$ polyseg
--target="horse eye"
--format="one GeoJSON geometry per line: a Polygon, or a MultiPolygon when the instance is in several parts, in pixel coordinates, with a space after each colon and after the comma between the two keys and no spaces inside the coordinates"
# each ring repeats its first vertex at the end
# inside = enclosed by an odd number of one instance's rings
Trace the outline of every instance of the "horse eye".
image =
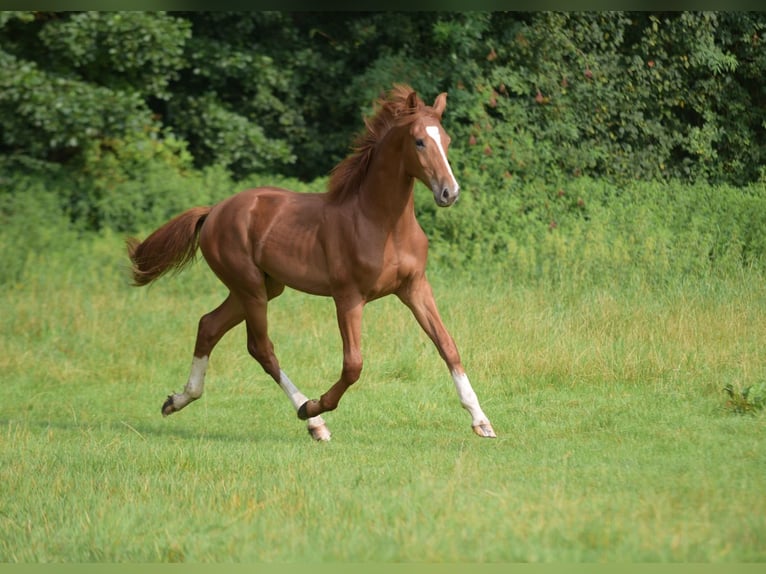
{"type": "Polygon", "coordinates": [[[420,149],[424,149],[425,147],[425,143],[423,139],[416,139],[415,142],[417,148],[420,149]]]}

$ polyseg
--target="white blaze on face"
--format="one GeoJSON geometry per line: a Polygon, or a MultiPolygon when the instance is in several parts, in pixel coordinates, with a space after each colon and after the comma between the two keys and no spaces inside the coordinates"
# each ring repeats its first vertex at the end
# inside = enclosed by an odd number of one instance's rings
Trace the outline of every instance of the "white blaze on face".
{"type": "Polygon", "coordinates": [[[459,186],[454,175],[441,142],[440,131],[438,126],[428,126],[426,129],[426,133],[434,140],[447,168],[456,190],[460,187],[459,186]]]}

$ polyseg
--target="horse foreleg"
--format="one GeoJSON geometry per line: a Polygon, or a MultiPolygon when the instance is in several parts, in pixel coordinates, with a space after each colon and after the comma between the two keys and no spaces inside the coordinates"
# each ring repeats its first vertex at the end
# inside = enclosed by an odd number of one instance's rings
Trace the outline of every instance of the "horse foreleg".
{"type": "Polygon", "coordinates": [[[452,376],[458,396],[462,405],[472,416],[472,429],[478,436],[489,438],[496,438],[496,435],[489,420],[482,410],[479,403],[477,396],[464,370],[461,367],[451,371],[452,376]]]}
{"type": "Polygon", "coordinates": [[[204,380],[210,354],[215,346],[224,334],[244,319],[244,314],[240,303],[230,295],[218,308],[200,318],[190,375],[182,393],[175,393],[168,396],[162,407],[162,416],[167,416],[182,409],[190,403],[202,396],[204,389],[204,380]]]}
{"type": "Polygon", "coordinates": [[[343,366],[340,378],[332,387],[317,400],[308,400],[303,403],[298,410],[298,417],[304,420],[319,415],[324,412],[334,410],[349,387],[359,379],[362,370],[361,339],[361,320],[364,303],[360,300],[350,304],[336,300],[336,307],[339,326],[343,343],[343,366]]]}
{"type": "Polygon", "coordinates": [[[495,438],[496,435],[489,420],[481,408],[476,394],[463,367],[459,353],[453,339],[444,325],[437,308],[430,284],[423,276],[419,281],[413,282],[408,288],[399,294],[400,299],[410,308],[418,322],[436,346],[440,355],[447,365],[453,380],[461,405],[471,414],[473,432],[482,437],[495,438]]]}

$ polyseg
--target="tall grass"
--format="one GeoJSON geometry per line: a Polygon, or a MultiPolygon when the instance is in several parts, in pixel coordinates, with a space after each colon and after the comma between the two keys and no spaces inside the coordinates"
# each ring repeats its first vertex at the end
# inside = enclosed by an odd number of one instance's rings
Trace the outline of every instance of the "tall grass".
{"type": "MultiPolygon", "coordinates": [[[[762,276],[752,269],[733,274],[679,277],[659,288],[656,283],[523,282],[500,271],[482,276],[435,267],[431,275],[443,315],[457,341],[474,386],[500,437],[496,441],[475,438],[437,353],[405,308],[392,298],[370,304],[366,310],[363,337],[365,365],[361,379],[326,418],[334,436],[329,444],[313,444],[282,393],[247,355],[241,325],[225,337],[212,356],[205,396],[183,411],[163,420],[159,409],[166,394],[183,386],[188,372],[198,316],[218,304],[225,293],[203,263],[147,289],[130,288],[120,238],[107,232],[30,254],[23,268],[3,286],[4,313],[0,316],[0,364],[3,380],[0,408],[0,560],[12,562],[71,561],[534,561],[761,561],[766,559],[766,500],[763,496],[765,414],[737,415],[726,408],[725,384],[739,388],[764,380],[766,289],[762,276]]],[[[270,328],[283,367],[306,394],[316,397],[334,381],[342,362],[332,302],[288,291],[271,305],[270,328]]]]}

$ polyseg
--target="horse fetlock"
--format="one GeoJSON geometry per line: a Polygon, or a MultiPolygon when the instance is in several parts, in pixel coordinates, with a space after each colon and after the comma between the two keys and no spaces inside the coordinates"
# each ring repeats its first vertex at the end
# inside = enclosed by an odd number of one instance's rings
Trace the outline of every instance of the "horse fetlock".
{"type": "Polygon", "coordinates": [[[300,420],[306,420],[314,416],[318,416],[320,414],[320,408],[319,401],[312,399],[306,401],[299,407],[297,411],[297,415],[300,420]]]}
{"type": "Polygon", "coordinates": [[[187,385],[184,392],[182,396],[186,397],[188,400],[185,402],[191,402],[198,399],[202,396],[203,392],[201,388],[190,386],[192,385],[187,385]]]}
{"type": "Polygon", "coordinates": [[[172,394],[168,396],[162,407],[162,412],[163,416],[167,416],[182,409],[195,400],[201,396],[201,392],[198,396],[190,396],[187,392],[180,394],[172,394]]]}

